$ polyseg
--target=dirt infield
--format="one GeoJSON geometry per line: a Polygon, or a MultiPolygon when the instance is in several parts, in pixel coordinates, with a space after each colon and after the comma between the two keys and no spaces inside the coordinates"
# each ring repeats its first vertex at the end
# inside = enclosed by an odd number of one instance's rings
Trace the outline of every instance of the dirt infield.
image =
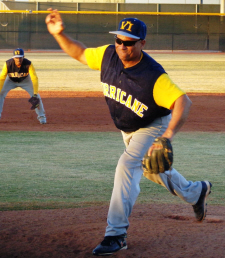
{"type": "MultiPolygon", "coordinates": [[[[16,211],[10,211],[0,212],[0,258],[38,258],[68,258],[73,257],[80,258],[93,257],[91,253],[93,248],[101,241],[104,235],[108,205],[60,210],[16,211]]],[[[225,207],[211,206],[209,202],[207,218],[203,223],[196,222],[191,206],[184,204],[171,205],[153,204],[141,204],[135,205],[130,220],[130,227],[128,231],[128,250],[121,251],[113,255],[114,257],[127,258],[168,258],[172,257],[179,258],[197,257],[202,258],[224,258],[225,234],[225,207]]],[[[40,125],[36,119],[36,114],[29,109],[28,97],[21,92],[10,92],[5,102],[4,108],[0,122],[0,130],[4,131],[15,130],[40,131],[117,131],[112,122],[102,94],[98,92],[40,92],[46,111],[48,125],[40,125]]],[[[198,94],[188,94],[193,103],[189,118],[182,131],[203,131],[220,132],[225,131],[225,94],[202,95],[198,94]]]]}
{"type": "MultiPolygon", "coordinates": [[[[0,130],[14,130],[37,131],[118,131],[115,127],[113,123],[103,96],[102,92],[94,92],[52,91],[54,92],[46,91],[40,92],[46,112],[47,120],[47,125],[40,125],[36,119],[36,113],[30,110],[30,105],[28,102],[28,94],[23,91],[10,91],[6,99],[3,110],[2,117],[0,121],[0,130]]],[[[196,94],[188,94],[193,103],[187,123],[182,128],[183,131],[225,131],[225,94],[196,94]]]]}

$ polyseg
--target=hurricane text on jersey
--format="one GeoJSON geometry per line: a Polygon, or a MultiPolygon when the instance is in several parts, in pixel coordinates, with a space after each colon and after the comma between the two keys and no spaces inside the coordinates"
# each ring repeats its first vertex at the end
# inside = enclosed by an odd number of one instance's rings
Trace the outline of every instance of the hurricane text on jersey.
{"type": "Polygon", "coordinates": [[[103,88],[103,92],[104,96],[114,100],[124,105],[131,110],[140,117],[142,117],[144,116],[143,112],[148,110],[148,107],[144,104],[139,101],[130,94],[122,90],[121,89],[111,85],[109,85],[106,83],[102,83],[103,88]]]}

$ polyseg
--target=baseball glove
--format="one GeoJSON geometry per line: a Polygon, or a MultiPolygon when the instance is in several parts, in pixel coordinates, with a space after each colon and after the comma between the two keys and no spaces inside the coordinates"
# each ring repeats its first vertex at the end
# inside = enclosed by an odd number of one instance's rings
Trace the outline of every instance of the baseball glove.
{"type": "Polygon", "coordinates": [[[31,104],[32,106],[31,105],[31,110],[33,110],[39,106],[40,101],[36,94],[34,95],[28,100],[31,104]]]}
{"type": "Polygon", "coordinates": [[[148,156],[148,152],[147,151],[145,155],[142,162],[142,165],[145,171],[152,174],[152,173],[156,174],[163,173],[168,170],[170,170],[173,162],[173,153],[172,146],[170,140],[164,137],[157,137],[153,143],[153,145],[157,145],[157,148],[153,149],[151,156],[148,156]]]}

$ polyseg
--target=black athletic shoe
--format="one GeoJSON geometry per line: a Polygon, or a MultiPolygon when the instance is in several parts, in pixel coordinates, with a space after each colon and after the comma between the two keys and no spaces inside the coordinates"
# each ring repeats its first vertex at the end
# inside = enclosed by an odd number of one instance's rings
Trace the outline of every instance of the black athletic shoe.
{"type": "Polygon", "coordinates": [[[113,236],[108,236],[104,237],[104,239],[93,251],[93,255],[99,256],[103,256],[110,255],[113,253],[123,249],[127,249],[127,244],[125,238],[126,238],[126,234],[121,234],[123,235],[113,236]]]}
{"type": "Polygon", "coordinates": [[[207,210],[207,205],[206,200],[207,196],[211,193],[211,189],[212,185],[209,181],[202,181],[202,191],[198,201],[194,206],[193,204],[193,208],[197,221],[201,222],[205,219],[207,210]]]}

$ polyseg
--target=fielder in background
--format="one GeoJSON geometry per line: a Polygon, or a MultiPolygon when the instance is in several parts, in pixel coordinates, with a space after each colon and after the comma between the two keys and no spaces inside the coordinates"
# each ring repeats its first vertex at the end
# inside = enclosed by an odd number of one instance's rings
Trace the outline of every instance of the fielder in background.
{"type": "MultiPolygon", "coordinates": [[[[162,138],[171,141],[186,120],[191,106],[191,102],[186,93],[174,84],[161,65],[143,51],[145,45],[146,29],[145,23],[135,18],[124,18],[119,24],[118,30],[109,32],[115,35],[115,44],[102,46],[95,48],[88,48],[82,43],[68,37],[64,32],[63,22],[58,11],[50,9],[51,13],[46,18],[47,27],[60,46],[68,55],[93,69],[101,70],[101,81],[105,98],[112,118],[116,126],[121,132],[126,147],[118,162],[116,169],[113,190],[108,213],[106,230],[104,239],[93,251],[93,255],[108,255],[127,247],[126,240],[130,214],[140,191],[139,183],[143,173],[142,161],[146,152],[150,157],[152,152],[163,147],[154,140],[162,138]]],[[[170,193],[180,198],[192,206],[196,217],[199,222],[203,221],[206,215],[206,198],[211,190],[211,183],[207,181],[188,181],[172,167],[163,173],[151,173],[144,170],[144,175],[150,180],[165,187],[170,193]]]]}
{"type": "Polygon", "coordinates": [[[22,48],[18,48],[13,51],[13,57],[4,63],[2,71],[0,75],[0,119],[3,108],[5,98],[10,90],[20,87],[29,93],[30,97],[29,102],[32,104],[31,109],[36,111],[37,118],[41,124],[46,124],[46,119],[45,112],[41,98],[38,92],[38,78],[35,71],[34,67],[31,61],[25,58],[24,57],[24,52],[22,48]]]}

